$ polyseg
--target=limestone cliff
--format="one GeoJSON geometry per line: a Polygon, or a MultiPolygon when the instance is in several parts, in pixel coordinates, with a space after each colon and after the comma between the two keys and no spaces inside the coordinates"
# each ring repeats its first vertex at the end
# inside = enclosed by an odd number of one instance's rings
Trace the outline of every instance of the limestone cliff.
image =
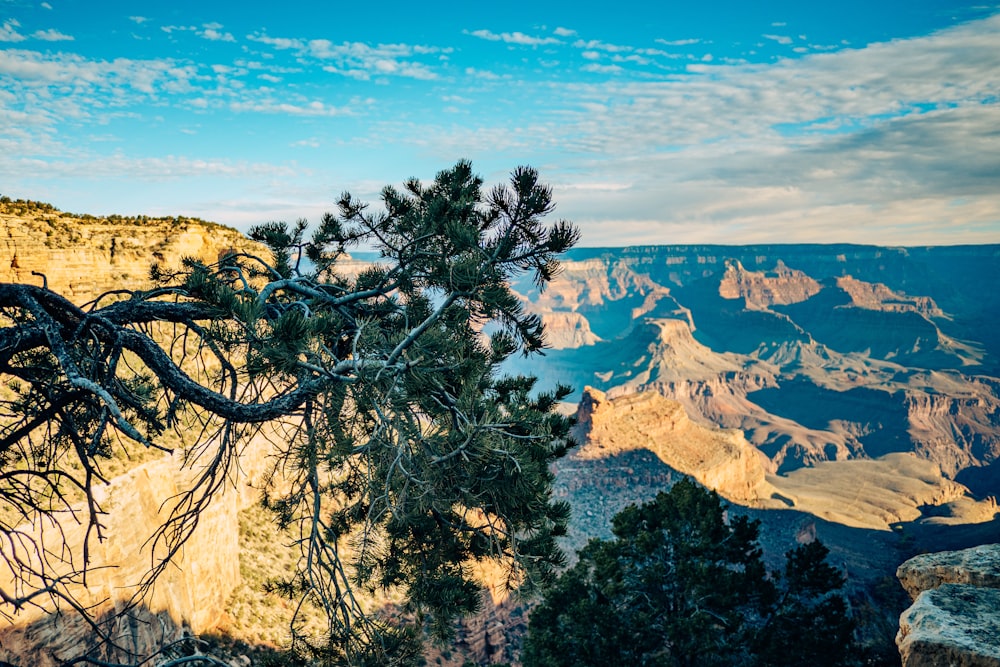
{"type": "MultiPolygon", "coordinates": [[[[158,261],[166,270],[177,268],[185,256],[211,262],[233,249],[265,257],[263,248],[232,229],[189,218],[100,218],[63,214],[45,203],[0,201],[0,280],[41,283],[81,304],[108,290],[146,288],[151,264],[158,261]]],[[[227,599],[240,582],[238,513],[259,499],[259,482],[264,475],[271,447],[260,437],[244,448],[229,481],[200,516],[196,530],[144,600],[112,631],[126,648],[141,656],[186,632],[202,633],[213,629],[224,616],[227,599]]],[[[94,490],[105,514],[102,519],[107,539],[90,541],[91,564],[86,586],[73,591],[99,619],[124,608],[153,562],[153,546],[148,540],[165,519],[177,494],[187,488],[200,470],[200,461],[184,461],[182,452],[164,456],[138,451],[141,464],[126,464],[127,471],[94,490]]],[[[28,609],[8,621],[0,621],[0,659],[21,665],[28,655],[32,665],[53,665],[78,655],[97,641],[91,627],[72,614],[50,615],[39,609],[28,609]]],[[[64,522],[65,540],[78,559],[85,528],[69,520],[64,522]]],[[[7,571],[0,569],[0,588],[10,590],[7,571]]]]}
{"type": "Polygon", "coordinates": [[[882,283],[870,283],[856,279],[850,276],[844,276],[836,278],[836,285],[851,297],[852,304],[858,307],[874,310],[884,310],[888,312],[915,312],[929,318],[945,317],[945,313],[940,309],[932,298],[924,296],[912,297],[894,291],[882,283]]]}
{"type": "Polygon", "coordinates": [[[935,667],[939,665],[950,665],[962,667],[1000,667],[1000,544],[989,544],[961,551],[926,554],[914,558],[901,565],[897,572],[899,579],[914,600],[913,605],[902,614],[897,641],[903,667],[935,667]]]}
{"type": "Polygon", "coordinates": [[[215,262],[226,252],[233,250],[260,254],[264,249],[235,230],[201,220],[186,218],[137,218],[79,216],[61,212],[47,205],[34,202],[2,202],[0,206],[0,281],[39,284],[46,279],[48,287],[79,303],[111,290],[146,288],[151,264],[158,263],[165,269],[178,268],[185,257],[192,257],[205,262],[215,262]]]}
{"type": "Polygon", "coordinates": [[[574,312],[553,312],[542,314],[542,321],[545,328],[545,338],[547,345],[553,349],[577,348],[594,344],[600,340],[591,330],[588,321],[582,314],[574,312]]]}

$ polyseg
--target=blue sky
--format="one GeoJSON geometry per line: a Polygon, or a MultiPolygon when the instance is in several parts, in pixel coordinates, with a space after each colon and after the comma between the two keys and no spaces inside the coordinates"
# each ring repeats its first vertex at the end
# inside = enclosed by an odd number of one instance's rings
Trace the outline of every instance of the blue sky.
{"type": "Polygon", "coordinates": [[[643,244],[845,242],[909,245],[1000,242],[1000,4],[916,0],[813,2],[578,2],[490,3],[104,2],[100,0],[0,0],[0,194],[42,200],[73,212],[196,216],[243,228],[270,220],[317,219],[346,190],[374,201],[381,187],[414,176],[424,179],[466,157],[490,183],[501,181],[516,165],[532,164],[555,189],[558,215],[579,224],[586,247],[643,244]]]}

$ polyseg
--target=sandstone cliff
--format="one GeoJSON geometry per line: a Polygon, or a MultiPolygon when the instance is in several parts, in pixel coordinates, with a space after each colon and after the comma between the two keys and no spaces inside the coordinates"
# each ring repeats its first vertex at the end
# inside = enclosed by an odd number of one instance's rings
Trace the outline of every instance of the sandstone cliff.
{"type": "Polygon", "coordinates": [[[961,551],[925,554],[905,562],[897,571],[897,575],[913,600],[913,605],[902,614],[897,641],[904,667],[936,667],[940,665],[952,665],[962,667],[1000,667],[1000,544],[989,544],[961,551]]]}
{"type": "Polygon", "coordinates": [[[61,212],[45,204],[8,202],[0,204],[0,281],[40,284],[46,279],[49,288],[79,303],[113,289],[135,289],[148,287],[149,270],[154,262],[166,269],[178,268],[183,258],[190,257],[206,262],[214,262],[231,249],[260,254],[263,249],[236,230],[200,220],[185,218],[136,218],[79,216],[61,212]]]}
{"type": "MultiPolygon", "coordinates": [[[[201,634],[215,629],[226,616],[226,602],[240,582],[239,512],[259,500],[260,484],[266,472],[271,445],[259,438],[241,453],[239,471],[200,515],[197,528],[142,602],[110,630],[120,644],[137,655],[145,656],[188,633],[201,634]]],[[[174,500],[200,472],[200,463],[185,467],[181,453],[148,462],[113,479],[110,484],[96,490],[106,514],[103,520],[108,538],[102,542],[91,541],[91,565],[86,587],[75,587],[74,593],[82,603],[92,607],[92,615],[100,620],[124,609],[153,562],[153,546],[149,541],[155,529],[166,520],[174,500]]],[[[99,645],[92,628],[75,614],[53,615],[36,607],[0,624],[0,659],[22,665],[26,656],[33,656],[30,664],[45,667],[81,655],[87,648],[99,645]]],[[[80,554],[85,527],[65,522],[65,539],[72,553],[80,554]]],[[[10,582],[3,581],[0,587],[9,589],[10,582]]]]}
{"type": "Polygon", "coordinates": [[[772,305],[797,303],[806,300],[820,291],[820,286],[818,282],[801,271],[790,269],[780,259],[770,272],[747,271],[737,259],[726,263],[726,269],[719,284],[719,295],[726,299],[743,299],[747,308],[754,309],[765,308],[772,305]]]}

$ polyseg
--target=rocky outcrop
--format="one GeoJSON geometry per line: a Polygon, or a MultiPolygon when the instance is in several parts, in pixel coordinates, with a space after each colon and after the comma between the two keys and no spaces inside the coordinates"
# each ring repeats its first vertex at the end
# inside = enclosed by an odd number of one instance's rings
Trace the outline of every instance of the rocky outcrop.
{"type": "Polygon", "coordinates": [[[550,348],[555,349],[577,348],[592,345],[601,340],[591,331],[588,320],[581,314],[576,312],[551,312],[542,314],[542,321],[545,328],[545,341],[550,348]]]}
{"type": "Polygon", "coordinates": [[[804,301],[819,292],[821,288],[818,282],[801,271],[788,268],[780,259],[773,270],[765,272],[759,271],[747,271],[737,259],[726,262],[726,270],[721,279],[719,286],[719,295],[725,299],[743,299],[748,309],[762,309],[775,304],[790,304],[804,301]]]}
{"type": "Polygon", "coordinates": [[[79,304],[113,289],[136,289],[149,287],[150,268],[154,262],[167,270],[179,268],[184,258],[191,257],[207,263],[214,262],[231,250],[261,254],[264,247],[249,240],[237,230],[201,220],[182,218],[100,218],[67,214],[43,205],[23,206],[0,205],[0,282],[44,284],[79,304]]]}
{"type": "Polygon", "coordinates": [[[691,421],[680,404],[651,391],[627,394],[611,398],[603,392],[587,387],[578,409],[579,432],[585,445],[573,454],[576,459],[603,458],[633,450],[645,449],[653,453],[670,468],[693,477],[702,484],[730,500],[746,504],[770,497],[772,489],[766,481],[762,455],[744,439],[740,432],[706,428],[691,421]]]}
{"type": "MultiPolygon", "coordinates": [[[[199,517],[197,527],[142,601],[112,632],[121,644],[144,656],[187,633],[201,634],[213,630],[225,617],[227,599],[240,582],[239,512],[259,500],[260,488],[269,466],[268,456],[273,450],[265,438],[259,437],[242,450],[238,471],[232,469],[230,482],[223,485],[199,517]]],[[[163,545],[150,542],[155,530],[165,521],[179,493],[189,488],[203,466],[199,460],[185,465],[180,452],[142,464],[95,490],[104,512],[105,541],[90,541],[90,564],[86,587],[73,587],[73,595],[92,608],[94,618],[109,617],[125,608],[150,568],[154,555],[163,556],[163,545]]],[[[93,628],[75,614],[53,615],[42,609],[28,610],[0,624],[0,659],[13,660],[28,653],[37,656],[32,665],[54,665],[80,654],[85,647],[97,644],[93,628]]],[[[66,521],[63,529],[70,553],[81,554],[85,528],[66,521]]],[[[0,587],[10,591],[10,582],[3,581],[0,587]]]]}
{"type": "Polygon", "coordinates": [[[963,550],[925,554],[914,557],[899,566],[897,573],[900,582],[912,599],[916,599],[922,591],[930,590],[945,584],[959,584],[1000,589],[1000,544],[989,544],[963,550]]]}
{"type": "MultiPolygon", "coordinates": [[[[112,289],[140,289],[148,286],[150,267],[156,261],[166,270],[179,269],[183,258],[190,257],[209,263],[234,250],[266,257],[264,248],[235,230],[199,220],[180,218],[100,218],[64,214],[45,204],[0,201],[0,281],[43,284],[80,304],[112,289]]],[[[264,478],[271,446],[261,436],[241,450],[238,466],[233,465],[229,480],[199,516],[197,527],[149,592],[132,610],[107,631],[135,655],[145,655],[183,634],[212,631],[226,614],[225,603],[240,581],[238,512],[259,499],[258,483],[264,478]]],[[[106,621],[126,608],[163,546],[149,541],[170,512],[171,504],[201,471],[201,461],[185,461],[182,452],[158,457],[146,452],[135,452],[144,463],[125,464],[128,470],[94,489],[104,514],[101,518],[105,537],[101,542],[91,537],[86,585],[72,588],[72,593],[91,608],[92,617],[106,621]]],[[[19,664],[52,665],[79,655],[97,642],[93,627],[74,614],[51,614],[44,608],[27,608],[11,619],[0,620],[0,659],[19,664]]],[[[58,563],[59,558],[79,558],[87,529],[67,518],[63,523],[63,538],[70,549],[50,553],[50,563],[60,572],[72,563],[58,563]]],[[[8,570],[0,568],[0,589],[13,590],[8,570]]]]}
{"type": "Polygon", "coordinates": [[[921,296],[913,297],[893,291],[884,284],[861,281],[849,276],[845,276],[836,278],[836,285],[850,296],[853,306],[873,310],[880,310],[888,312],[915,312],[929,318],[936,317],[945,317],[945,313],[940,309],[932,298],[921,296]]]}
{"type": "Polygon", "coordinates": [[[1000,544],[989,544],[961,551],[926,554],[913,558],[900,566],[896,574],[915,602],[901,616],[897,643],[904,667],[930,667],[945,666],[970,667],[1000,667],[1000,544]]]}
{"type": "Polygon", "coordinates": [[[1000,459],[1000,383],[993,379],[983,378],[965,378],[956,374],[943,377],[939,373],[937,382],[921,390],[907,391],[904,404],[907,412],[908,432],[914,443],[914,450],[926,457],[937,462],[948,475],[954,477],[959,471],[973,466],[988,465],[1000,459]],[[963,386],[958,392],[956,387],[946,387],[949,380],[954,384],[961,382],[963,386]]]}

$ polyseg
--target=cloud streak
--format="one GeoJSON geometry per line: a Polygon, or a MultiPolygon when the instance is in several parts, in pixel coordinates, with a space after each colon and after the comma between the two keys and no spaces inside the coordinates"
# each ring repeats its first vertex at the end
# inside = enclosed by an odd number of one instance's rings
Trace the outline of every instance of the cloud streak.
{"type": "MultiPolygon", "coordinates": [[[[465,34],[488,41],[501,42],[508,44],[523,46],[536,46],[562,44],[562,40],[555,37],[541,37],[531,36],[521,32],[509,32],[495,33],[489,30],[483,29],[469,31],[465,31],[465,34]]],[[[562,31],[571,34],[571,31],[562,31]]]]}
{"type": "Polygon", "coordinates": [[[250,41],[269,46],[278,51],[293,51],[301,63],[317,65],[325,71],[361,80],[369,80],[375,77],[398,77],[425,80],[434,80],[439,76],[430,65],[418,59],[423,58],[438,57],[452,53],[454,49],[422,45],[411,45],[402,43],[373,45],[362,42],[349,42],[335,43],[326,39],[306,39],[269,36],[262,33],[254,33],[246,37],[250,41]]]}

